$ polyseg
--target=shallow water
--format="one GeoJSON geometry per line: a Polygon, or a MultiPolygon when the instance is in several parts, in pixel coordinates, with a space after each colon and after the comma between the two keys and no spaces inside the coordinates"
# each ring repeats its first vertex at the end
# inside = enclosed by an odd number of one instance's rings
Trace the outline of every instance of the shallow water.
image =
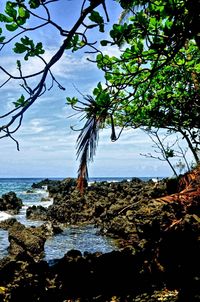
{"type": "MultiPolygon", "coordinates": [[[[76,249],[82,252],[109,252],[117,248],[113,240],[98,234],[98,229],[93,226],[86,226],[82,227],[68,226],[62,233],[52,237],[47,240],[45,244],[45,259],[48,261],[59,258],[63,257],[66,252],[72,249],[76,249]]],[[[39,181],[39,179],[0,179],[0,195],[10,191],[14,191],[23,201],[23,206],[18,215],[11,216],[4,212],[0,212],[0,220],[4,220],[10,217],[16,218],[18,221],[27,226],[38,226],[45,222],[41,221],[34,221],[26,219],[26,210],[29,206],[36,205],[41,205],[47,207],[53,202],[51,198],[47,201],[41,201],[42,197],[48,198],[48,193],[44,190],[39,189],[32,190],[31,186],[33,182],[39,181]],[[31,189],[31,194],[26,192],[31,189]]],[[[8,252],[7,249],[9,245],[8,238],[8,232],[0,229],[0,258],[2,258],[9,253],[8,252]]]]}
{"type": "Polygon", "coordinates": [[[94,253],[95,252],[101,252],[105,253],[117,249],[116,245],[113,239],[99,235],[98,233],[98,229],[93,226],[84,226],[80,227],[70,226],[65,229],[63,233],[57,235],[52,238],[50,238],[46,241],[45,248],[45,259],[48,261],[57,258],[63,257],[66,252],[72,249],[76,249],[83,253],[86,252],[94,253]]]}

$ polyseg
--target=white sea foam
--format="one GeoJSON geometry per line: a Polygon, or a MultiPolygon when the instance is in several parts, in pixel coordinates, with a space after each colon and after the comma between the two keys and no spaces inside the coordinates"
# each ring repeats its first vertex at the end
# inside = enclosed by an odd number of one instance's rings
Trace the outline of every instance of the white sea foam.
{"type": "Polygon", "coordinates": [[[43,188],[42,189],[46,191],[47,191],[48,186],[46,185],[45,185],[41,187],[43,188]]]}
{"type": "Polygon", "coordinates": [[[40,202],[40,206],[41,205],[44,207],[48,207],[53,204],[53,198],[49,198],[49,200],[40,202]]]}
{"type": "Polygon", "coordinates": [[[5,212],[1,211],[0,214],[0,221],[3,221],[7,219],[12,217],[13,216],[5,212]]]}
{"type": "Polygon", "coordinates": [[[151,180],[156,183],[160,180],[157,178],[152,178],[151,180]]]}

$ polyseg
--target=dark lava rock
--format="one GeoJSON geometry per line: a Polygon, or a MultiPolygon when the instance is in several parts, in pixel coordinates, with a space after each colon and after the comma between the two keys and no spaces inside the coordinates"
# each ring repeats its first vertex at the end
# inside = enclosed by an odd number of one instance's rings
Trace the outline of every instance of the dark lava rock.
{"type": "Polygon", "coordinates": [[[55,222],[53,222],[49,221],[44,223],[39,227],[41,231],[45,237],[53,236],[57,234],[59,234],[63,232],[63,230],[61,226],[55,222]]]}
{"type": "Polygon", "coordinates": [[[11,218],[1,221],[0,222],[0,228],[5,229],[3,230],[8,230],[10,228],[15,224],[18,223],[16,219],[17,218],[11,218]]]}
{"type": "Polygon", "coordinates": [[[47,209],[47,217],[50,221],[37,228],[27,228],[11,219],[1,225],[9,231],[10,245],[12,240],[11,256],[0,261],[0,300],[2,292],[2,301],[16,302],[21,301],[54,301],[58,302],[69,301],[90,302],[94,301],[109,302],[113,301],[148,302],[166,301],[171,302],[200,302],[200,296],[200,218],[199,205],[200,197],[196,196],[190,204],[173,201],[168,202],[161,198],[171,192],[176,191],[176,180],[169,183],[165,180],[156,183],[146,182],[136,179],[129,182],[125,181],[118,183],[95,183],[87,187],[84,194],[77,191],[75,179],[67,179],[55,185],[49,185],[50,194],[54,199],[53,205],[47,209]],[[91,254],[86,252],[83,255],[80,251],[74,250],[68,251],[62,259],[55,259],[51,264],[41,261],[45,239],[60,230],[54,221],[75,224],[84,222],[97,224],[103,233],[117,237],[126,248],[106,254],[98,253],[91,254]],[[15,260],[11,259],[12,254],[15,260]]]}
{"type": "Polygon", "coordinates": [[[105,220],[110,220],[118,215],[125,208],[130,206],[141,199],[147,200],[153,196],[165,194],[166,187],[162,185],[158,194],[157,188],[152,188],[152,184],[148,184],[137,178],[133,178],[130,182],[126,181],[115,183],[101,182],[103,183],[93,183],[85,189],[84,195],[77,190],[75,179],[67,179],[61,182],[57,185],[51,186],[48,187],[50,196],[54,198],[53,204],[48,209],[48,219],[56,220],[60,222],[73,224],[85,222],[90,223],[96,223],[96,222],[105,224],[105,220]]]}
{"type": "Polygon", "coordinates": [[[23,204],[22,205],[22,200],[16,196],[15,192],[12,192],[12,191],[5,194],[4,193],[0,199],[0,211],[5,211],[11,214],[18,214],[20,210],[21,209],[23,204]]]}
{"type": "Polygon", "coordinates": [[[45,233],[43,228],[41,227],[31,227],[27,228],[22,224],[17,221],[13,222],[9,221],[8,224],[8,239],[10,243],[9,248],[9,252],[10,256],[15,257],[23,256],[24,257],[28,259],[31,258],[35,260],[38,260],[43,258],[44,254],[44,246],[46,239],[45,233]]]}
{"type": "Polygon", "coordinates": [[[49,236],[53,236],[62,232],[62,228],[56,223],[50,222],[46,222],[38,227],[26,227],[15,219],[16,218],[13,218],[0,222],[0,228],[5,229],[3,230],[8,230],[8,239],[10,243],[8,250],[9,250],[9,255],[15,258],[23,257],[23,259],[29,259],[38,260],[44,258],[44,245],[46,240],[49,236]]]}
{"type": "Polygon", "coordinates": [[[27,219],[36,220],[43,220],[43,221],[47,220],[47,208],[46,208],[42,206],[37,206],[33,205],[33,206],[27,208],[26,213],[26,217],[27,219]]]}
{"type": "Polygon", "coordinates": [[[73,191],[76,187],[76,179],[72,178],[68,178],[61,181],[53,182],[48,184],[48,189],[49,195],[50,197],[54,197],[58,194],[61,193],[61,194],[66,196],[73,191]]]}
{"type": "Polygon", "coordinates": [[[42,180],[42,181],[35,183],[33,183],[31,187],[34,189],[41,189],[47,186],[52,185],[57,185],[61,182],[56,180],[51,180],[47,178],[47,179],[42,180]]]}

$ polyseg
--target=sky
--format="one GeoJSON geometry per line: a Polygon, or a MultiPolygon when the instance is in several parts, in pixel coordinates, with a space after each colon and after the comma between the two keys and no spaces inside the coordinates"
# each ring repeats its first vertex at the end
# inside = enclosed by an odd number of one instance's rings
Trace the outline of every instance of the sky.
{"type": "MultiPolygon", "coordinates": [[[[103,80],[103,74],[96,68],[95,64],[88,61],[88,57],[92,58],[93,55],[82,52],[76,52],[66,51],[63,57],[52,69],[53,74],[66,91],[60,90],[56,85],[39,98],[29,109],[26,113],[21,127],[15,135],[20,145],[20,151],[17,151],[15,143],[9,139],[0,139],[0,158],[1,164],[0,177],[76,177],[79,162],[76,158],[76,140],[79,132],[70,129],[70,125],[78,129],[80,125],[79,116],[69,117],[73,112],[66,104],[66,96],[82,98],[78,90],[83,94],[91,94],[97,83],[103,80]]],[[[119,140],[114,143],[110,141],[110,129],[101,130],[98,148],[94,160],[89,166],[89,177],[154,177],[171,176],[172,172],[165,162],[145,157],[139,154],[153,152],[151,140],[140,130],[129,129],[123,132],[119,140]]],[[[79,16],[82,0],[60,0],[50,5],[51,18],[69,30],[79,16]]],[[[46,50],[44,58],[48,61],[62,43],[62,39],[52,27],[48,27],[29,34],[36,42],[42,41],[46,50]]],[[[12,108],[13,103],[24,92],[19,82],[11,81],[1,88],[1,99],[0,114],[3,114],[12,108]]],[[[19,41],[19,37],[3,49],[0,53],[1,58],[0,65],[13,74],[17,74],[16,65],[16,60],[21,59],[20,55],[14,56],[12,50],[15,42],[19,41]]],[[[26,62],[22,60],[24,74],[29,74],[39,70],[44,66],[40,61],[32,59],[26,62]]],[[[110,0],[107,7],[111,22],[117,22],[121,10],[114,0],[110,0]]],[[[100,34],[94,30],[88,35],[90,41],[106,38],[111,27],[108,23],[105,28],[105,34],[100,34]]],[[[119,53],[116,48],[104,47],[103,51],[110,55],[119,53]]],[[[0,86],[7,78],[0,70],[0,86]]],[[[0,10],[1,14],[6,0],[1,0],[0,10]]],[[[29,25],[37,25],[39,21],[29,21],[29,25]]],[[[32,80],[31,85],[36,85],[38,78],[32,80]]],[[[37,11],[42,16],[43,11],[37,11]]],[[[0,120],[1,125],[5,122],[0,120]]]]}

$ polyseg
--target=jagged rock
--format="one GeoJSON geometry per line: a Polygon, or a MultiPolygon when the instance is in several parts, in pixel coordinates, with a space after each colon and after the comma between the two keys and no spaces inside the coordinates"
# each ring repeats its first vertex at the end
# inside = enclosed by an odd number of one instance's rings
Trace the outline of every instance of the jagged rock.
{"type": "Polygon", "coordinates": [[[60,183],[60,181],[55,180],[51,180],[47,178],[48,179],[45,179],[39,182],[35,183],[33,183],[31,187],[34,189],[41,189],[49,185],[54,185],[54,184],[56,185],[60,183]]]}
{"type": "Polygon", "coordinates": [[[22,200],[16,196],[16,193],[11,191],[5,194],[4,193],[0,199],[0,211],[5,211],[11,214],[18,214],[23,205],[22,200]]]}
{"type": "Polygon", "coordinates": [[[55,235],[63,232],[63,230],[61,226],[60,226],[56,223],[49,221],[47,222],[46,222],[40,226],[41,230],[45,236],[46,237],[55,235]]]}
{"type": "MultiPolygon", "coordinates": [[[[5,229],[3,230],[8,230],[10,228],[15,224],[18,223],[16,219],[17,218],[9,218],[5,220],[0,222],[0,228],[5,229]]],[[[19,228],[21,226],[20,222],[19,224],[19,228]]]]}
{"type": "Polygon", "coordinates": [[[172,191],[171,185],[167,184],[165,180],[155,183],[138,181],[137,179],[129,182],[113,183],[95,183],[87,188],[84,195],[80,194],[76,189],[74,181],[66,180],[51,188],[51,193],[54,198],[53,205],[47,209],[47,216],[51,221],[37,228],[26,228],[15,221],[9,219],[7,226],[10,235],[14,242],[13,247],[16,262],[0,261],[0,285],[6,293],[3,301],[55,301],[59,302],[68,300],[73,301],[132,301],[150,302],[161,301],[199,301],[200,276],[199,257],[200,252],[199,201],[199,195],[194,196],[189,204],[175,200],[168,200],[162,197],[172,191]],[[61,259],[55,259],[49,266],[43,261],[36,263],[34,259],[41,259],[43,240],[55,233],[54,221],[72,223],[91,222],[101,227],[103,233],[118,237],[125,249],[105,254],[99,253],[89,254],[74,250],[70,251],[61,259]],[[166,294],[173,293],[173,297],[166,294]],[[34,247],[39,250],[34,252],[34,247]]]}
{"type": "Polygon", "coordinates": [[[55,197],[60,192],[66,196],[73,190],[76,188],[76,179],[72,178],[68,178],[61,181],[55,181],[48,184],[48,188],[49,196],[51,197],[55,197]]]}
{"type": "Polygon", "coordinates": [[[9,255],[16,258],[17,257],[38,260],[44,258],[44,245],[47,238],[54,235],[63,232],[62,228],[56,223],[50,222],[46,222],[38,227],[26,227],[15,219],[16,218],[12,218],[4,221],[0,222],[0,228],[5,229],[3,230],[8,230],[8,239],[10,243],[8,250],[9,250],[9,255]]]}
{"type": "Polygon", "coordinates": [[[41,199],[41,203],[42,202],[50,201],[49,197],[42,197],[41,199]]]}
{"type": "Polygon", "coordinates": [[[47,208],[44,207],[39,205],[40,206],[36,206],[34,205],[32,206],[27,208],[26,213],[26,217],[27,219],[36,220],[43,220],[43,221],[47,220],[47,208]]]}
{"type": "Polygon", "coordinates": [[[10,243],[9,248],[9,254],[14,257],[21,256],[34,259],[34,260],[38,260],[43,258],[44,254],[44,246],[46,239],[46,237],[44,231],[41,227],[31,227],[27,228],[22,224],[16,221],[13,225],[8,228],[8,239],[10,243]]]}

